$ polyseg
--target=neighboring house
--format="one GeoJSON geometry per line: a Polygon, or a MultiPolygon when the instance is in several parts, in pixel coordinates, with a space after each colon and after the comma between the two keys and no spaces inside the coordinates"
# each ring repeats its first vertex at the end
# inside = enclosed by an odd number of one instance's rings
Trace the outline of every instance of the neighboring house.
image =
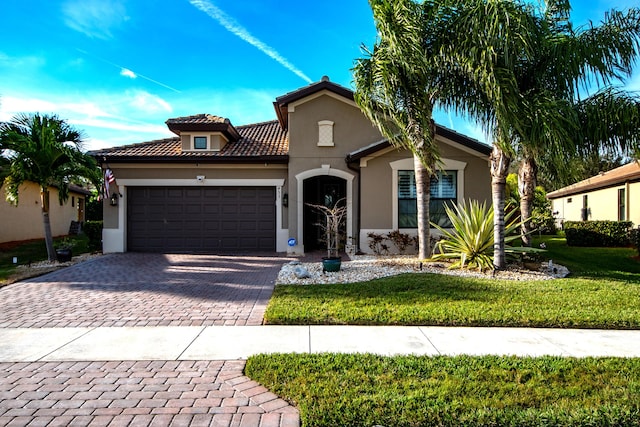
{"type": "MultiPolygon", "coordinates": [[[[5,200],[5,188],[1,186],[0,215],[2,222],[2,227],[0,227],[0,243],[38,239],[44,239],[44,232],[40,191],[40,187],[36,183],[27,182],[19,188],[19,202],[16,207],[5,200]]],[[[72,221],[83,222],[85,218],[85,200],[92,193],[83,188],[70,184],[68,200],[61,206],[58,200],[58,190],[54,187],[50,187],[50,221],[53,236],[67,235],[72,221]]]]}
{"type": "Polygon", "coordinates": [[[560,189],[546,194],[552,202],[552,209],[560,225],[565,221],[606,220],[630,220],[636,225],[640,225],[640,164],[636,161],[628,164],[560,189]]]}
{"type": "MultiPolygon", "coordinates": [[[[228,119],[206,114],[170,119],[165,123],[177,137],[96,151],[92,153],[104,168],[111,168],[116,179],[111,191],[119,194],[117,206],[104,205],[103,248],[104,252],[142,251],[169,252],[279,252],[300,253],[321,248],[317,216],[307,204],[319,204],[344,198],[347,206],[346,233],[351,250],[369,251],[368,232],[383,233],[398,229],[407,233],[416,233],[416,207],[413,159],[409,151],[392,148],[354,103],[353,91],[324,79],[279,97],[274,102],[277,120],[235,127],[228,119]]],[[[431,185],[433,221],[444,222],[442,206],[445,202],[458,202],[467,198],[490,200],[491,196],[488,162],[489,146],[438,125],[437,140],[441,149],[443,168],[431,185]]]]}

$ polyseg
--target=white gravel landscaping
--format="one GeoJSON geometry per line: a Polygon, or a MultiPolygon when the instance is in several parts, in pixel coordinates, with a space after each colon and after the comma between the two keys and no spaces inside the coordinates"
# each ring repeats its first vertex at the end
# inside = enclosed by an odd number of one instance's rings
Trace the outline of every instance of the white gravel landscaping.
{"type": "Polygon", "coordinates": [[[534,271],[515,265],[508,266],[507,270],[482,272],[476,270],[458,269],[448,269],[445,263],[439,262],[420,262],[417,258],[410,256],[390,256],[380,257],[366,255],[362,256],[353,256],[351,260],[343,260],[340,272],[323,272],[321,262],[313,262],[313,263],[294,261],[283,265],[279,273],[276,284],[297,284],[304,285],[360,282],[406,273],[434,273],[468,277],[491,278],[511,280],[545,280],[564,277],[569,274],[568,269],[563,266],[546,262],[541,264],[538,270],[534,271]],[[301,268],[308,272],[309,278],[300,277],[301,268]]]}

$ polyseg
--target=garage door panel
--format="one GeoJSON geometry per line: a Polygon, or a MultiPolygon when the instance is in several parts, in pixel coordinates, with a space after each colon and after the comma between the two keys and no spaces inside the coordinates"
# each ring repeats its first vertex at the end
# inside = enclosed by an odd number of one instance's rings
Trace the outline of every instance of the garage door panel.
{"type": "Polygon", "coordinates": [[[128,249],[136,251],[175,252],[232,252],[275,251],[275,189],[271,187],[129,187],[127,199],[127,217],[128,249]]]}

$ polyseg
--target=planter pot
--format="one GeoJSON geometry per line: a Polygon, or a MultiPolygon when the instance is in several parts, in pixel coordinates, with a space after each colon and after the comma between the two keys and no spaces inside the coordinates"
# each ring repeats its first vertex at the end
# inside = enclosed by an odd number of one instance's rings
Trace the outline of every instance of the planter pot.
{"type": "Polygon", "coordinates": [[[323,268],[323,272],[336,272],[340,271],[341,263],[341,257],[324,257],[322,260],[323,268]]]}
{"type": "Polygon", "coordinates": [[[70,249],[56,249],[56,254],[58,262],[68,262],[72,260],[72,250],[70,249]]]}

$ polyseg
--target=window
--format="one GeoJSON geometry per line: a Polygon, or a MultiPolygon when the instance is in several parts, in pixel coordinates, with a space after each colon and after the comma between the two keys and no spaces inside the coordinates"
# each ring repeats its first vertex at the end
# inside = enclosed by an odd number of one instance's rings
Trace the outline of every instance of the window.
{"type": "MultiPolygon", "coordinates": [[[[457,171],[438,171],[435,177],[431,177],[430,190],[430,221],[443,227],[451,227],[451,224],[447,216],[444,208],[447,204],[452,205],[457,202],[457,171]]],[[[398,228],[417,228],[417,198],[414,171],[406,170],[398,170],[398,228]]]]}
{"type": "Polygon", "coordinates": [[[194,139],[194,149],[199,150],[206,150],[207,148],[207,137],[201,136],[195,136],[194,139]]]}
{"type": "Polygon", "coordinates": [[[618,220],[621,221],[625,221],[626,219],[626,193],[624,188],[620,189],[618,189],[618,220]]]}
{"type": "Polygon", "coordinates": [[[417,228],[417,198],[415,180],[415,175],[414,171],[400,170],[398,173],[398,228],[417,228]]]}
{"type": "Polygon", "coordinates": [[[71,201],[71,206],[74,207],[75,207],[75,198],[76,197],[72,196],[71,201]]]}

